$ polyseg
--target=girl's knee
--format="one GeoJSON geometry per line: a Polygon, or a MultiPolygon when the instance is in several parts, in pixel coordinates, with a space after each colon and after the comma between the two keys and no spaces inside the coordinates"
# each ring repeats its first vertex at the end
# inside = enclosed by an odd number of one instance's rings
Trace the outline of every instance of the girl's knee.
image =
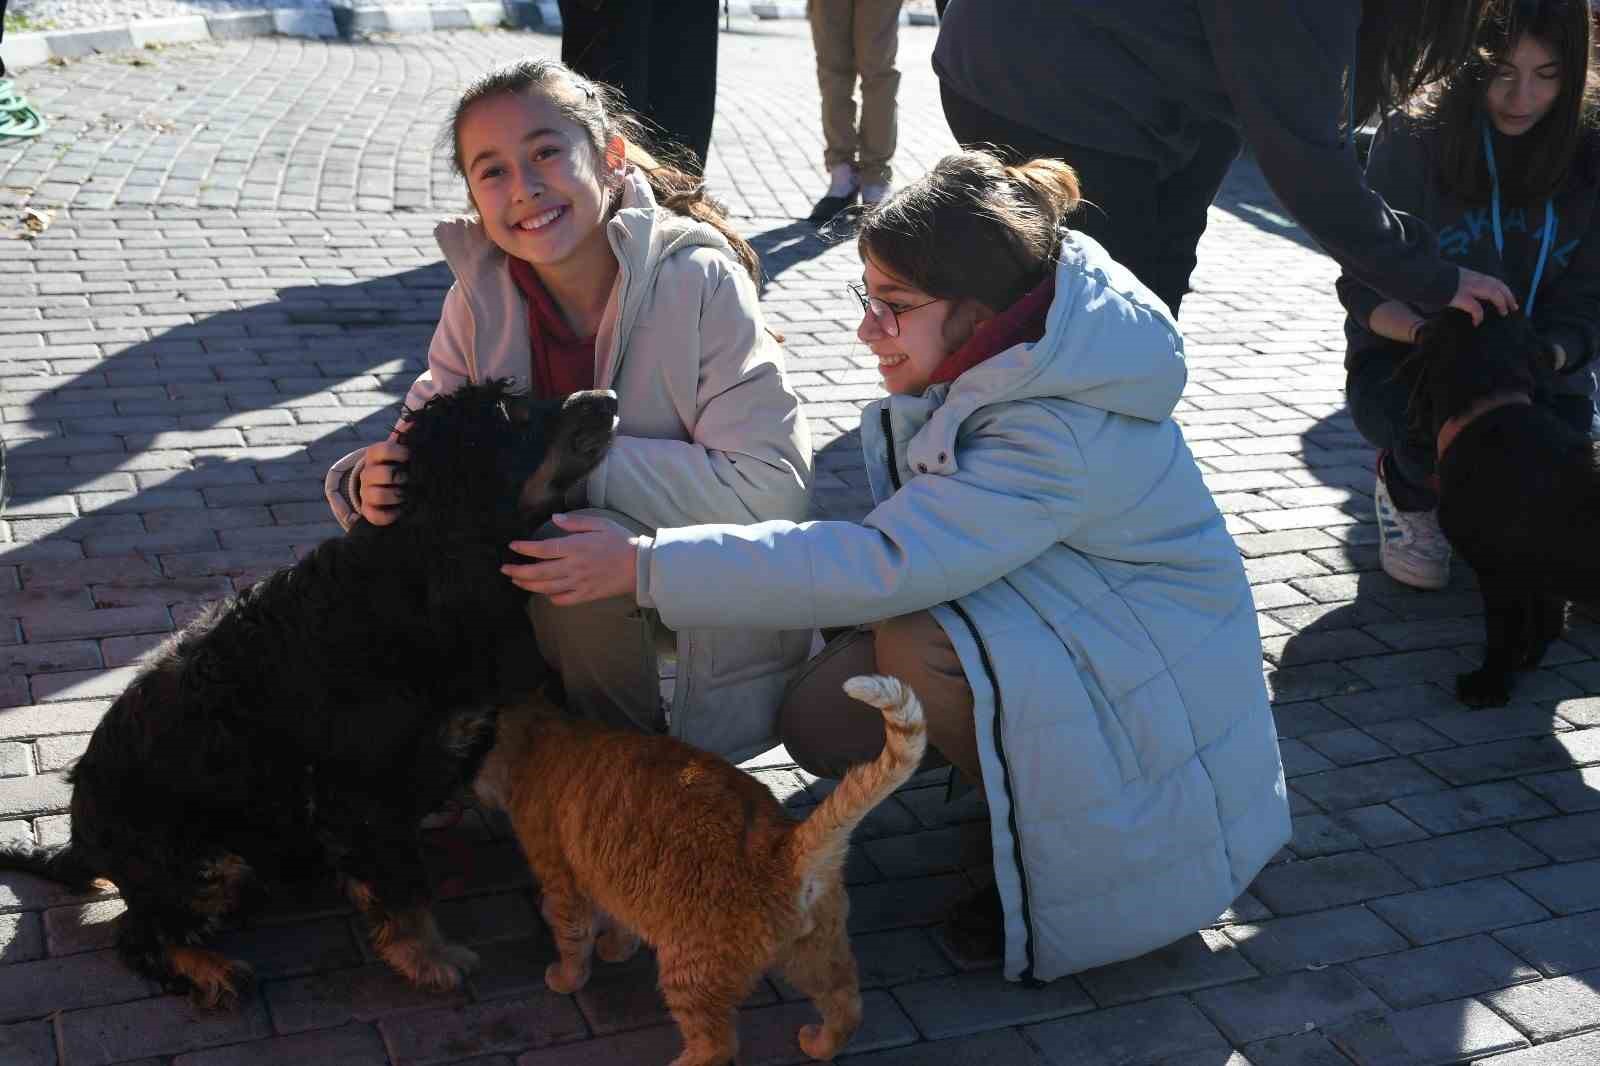
{"type": "Polygon", "coordinates": [[[955,679],[965,680],[958,656],[947,634],[930,612],[920,611],[891,618],[877,624],[874,629],[875,664],[878,672],[898,677],[913,687],[933,685],[943,688],[955,679]]]}
{"type": "Polygon", "coordinates": [[[853,764],[874,757],[883,744],[882,716],[858,714],[862,707],[843,692],[842,684],[851,677],[873,672],[873,632],[854,629],[832,640],[819,654],[804,664],[788,688],[779,712],[779,738],[792,759],[806,771],[819,777],[837,779],[853,764]]]}

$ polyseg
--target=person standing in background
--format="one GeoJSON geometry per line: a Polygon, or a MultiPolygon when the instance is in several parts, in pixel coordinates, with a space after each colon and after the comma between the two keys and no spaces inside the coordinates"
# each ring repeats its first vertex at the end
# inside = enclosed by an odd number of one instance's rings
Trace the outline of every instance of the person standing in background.
{"type": "Polygon", "coordinates": [[[809,215],[809,221],[822,224],[859,200],[868,206],[884,200],[891,183],[890,161],[897,144],[896,96],[901,75],[896,66],[901,0],[809,0],[808,13],[816,55],[824,138],[824,165],[829,170],[830,186],[809,215]],[[858,123],[854,89],[860,77],[861,104],[858,123]]]}
{"type": "Polygon", "coordinates": [[[558,0],[562,21],[562,63],[583,76],[620,89],[630,109],[655,129],[657,142],[683,146],[694,158],[675,157],[670,161],[700,174],[707,161],[714,115],[718,43],[719,0],[558,0]]]}
{"type": "Polygon", "coordinates": [[[1451,304],[1480,319],[1485,302],[1506,313],[1515,301],[1501,281],[1440,258],[1418,220],[1394,211],[1364,182],[1350,135],[1369,116],[1391,108],[1468,58],[1485,11],[1497,11],[1507,0],[1023,0],[950,0],[932,57],[949,126],[963,147],[995,145],[1010,162],[1039,157],[1063,158],[1078,172],[1086,204],[1070,224],[1093,237],[1177,312],[1189,282],[1208,209],[1243,142],[1249,144],[1265,178],[1288,212],[1351,276],[1383,295],[1431,313],[1451,304]]]}

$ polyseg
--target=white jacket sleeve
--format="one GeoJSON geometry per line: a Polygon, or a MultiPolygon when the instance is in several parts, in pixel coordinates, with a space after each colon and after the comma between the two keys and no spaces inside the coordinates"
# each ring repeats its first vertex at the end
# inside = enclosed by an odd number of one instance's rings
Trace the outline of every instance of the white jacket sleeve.
{"type": "Polygon", "coordinates": [[[705,526],[660,530],[639,569],[638,602],[655,607],[668,627],[723,627],[796,628],[860,624],[917,611],[970,593],[1014,571],[1069,535],[1083,516],[1082,496],[1073,489],[1087,480],[1082,454],[1054,416],[1036,405],[1020,404],[963,439],[959,468],[954,474],[914,476],[858,524],[846,522],[769,522],[752,526],[705,526]]]}
{"type": "Polygon", "coordinates": [[[809,432],[796,394],[789,388],[783,369],[783,351],[764,327],[755,286],[737,267],[728,266],[704,276],[699,321],[698,379],[694,400],[695,411],[688,441],[619,435],[603,463],[588,480],[588,505],[618,510],[651,529],[718,521],[744,523],[777,518],[800,519],[807,513],[812,466],[809,432]]]}
{"type": "MultiPolygon", "coordinates": [[[[403,401],[403,409],[418,409],[435,395],[450,392],[469,380],[477,380],[472,344],[473,322],[458,283],[447,291],[439,323],[430,343],[428,358],[429,368],[416,378],[403,401]]],[[[364,446],[344,456],[334,463],[325,478],[325,496],[336,519],[346,531],[359,519],[359,479],[365,456],[364,446]]],[[[403,419],[396,424],[396,432],[402,427],[403,419]]]]}

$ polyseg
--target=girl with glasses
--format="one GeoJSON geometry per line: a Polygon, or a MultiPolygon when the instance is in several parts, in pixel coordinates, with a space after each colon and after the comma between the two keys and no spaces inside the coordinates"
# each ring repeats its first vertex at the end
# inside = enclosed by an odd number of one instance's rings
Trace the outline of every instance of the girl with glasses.
{"type": "Polygon", "coordinates": [[[1065,226],[1079,199],[1074,171],[1054,160],[1009,167],[985,152],[956,153],[865,215],[857,244],[863,263],[861,340],[876,357],[888,396],[864,409],[860,434],[875,507],[864,520],[664,528],[645,538],[597,521],[557,519],[570,536],[511,546],[531,561],[507,568],[520,585],[563,604],[626,593],[673,625],[850,627],[801,670],[779,710],[782,741],[804,769],[831,778],[883,747],[882,720],[844,697],[839,684],[853,674],[879,672],[904,678],[923,699],[935,766],[948,762],[986,797],[991,882],[956,907],[941,932],[960,957],[1003,957],[1007,978],[1039,982],[1151,951],[1211,923],[1290,837],[1286,792],[1263,676],[1256,616],[1242,563],[1172,413],[1186,382],[1182,339],[1164,303],[1096,243],[1065,226]]]}

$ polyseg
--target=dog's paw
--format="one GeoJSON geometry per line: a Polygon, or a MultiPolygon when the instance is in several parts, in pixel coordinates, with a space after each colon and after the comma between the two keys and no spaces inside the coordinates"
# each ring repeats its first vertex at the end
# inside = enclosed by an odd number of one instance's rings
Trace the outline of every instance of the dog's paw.
{"type": "Polygon", "coordinates": [[[478,955],[470,949],[458,944],[444,943],[417,965],[416,983],[421,987],[448,991],[459,987],[467,975],[477,968],[479,961],[478,955]]]}
{"type": "Polygon", "coordinates": [[[1509,687],[1507,679],[1503,673],[1482,669],[1457,676],[1457,698],[1467,706],[1477,708],[1505,706],[1509,701],[1509,687]]]}
{"type": "Polygon", "coordinates": [[[193,1006],[202,1011],[232,1012],[237,1010],[241,1001],[249,996],[255,985],[255,974],[251,966],[241,961],[226,960],[204,975],[191,974],[184,983],[188,985],[188,998],[193,1006]]]}
{"type": "Polygon", "coordinates": [[[545,983],[552,992],[563,995],[572,994],[581,989],[587,982],[589,975],[587,968],[577,973],[569,973],[560,961],[549,963],[545,972],[545,983]]]}
{"type": "Polygon", "coordinates": [[[439,940],[436,944],[417,941],[404,941],[387,945],[378,952],[386,962],[415,986],[425,989],[448,991],[459,987],[467,974],[477,967],[479,960],[475,952],[463,946],[439,940]]]}

